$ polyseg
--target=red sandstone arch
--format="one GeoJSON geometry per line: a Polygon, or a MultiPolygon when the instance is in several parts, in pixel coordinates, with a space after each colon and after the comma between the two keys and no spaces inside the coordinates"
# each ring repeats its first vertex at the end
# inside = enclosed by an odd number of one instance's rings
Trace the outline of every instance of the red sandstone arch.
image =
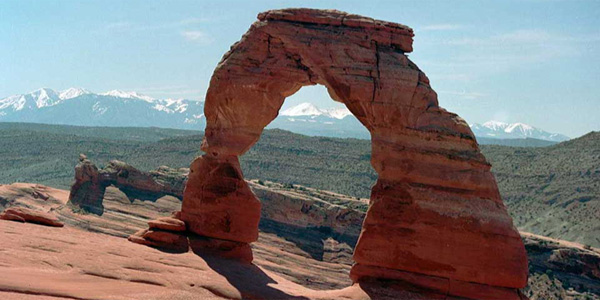
{"type": "Polygon", "coordinates": [[[258,140],[265,126],[276,117],[284,99],[306,85],[323,84],[334,100],[344,103],[372,134],[372,165],[380,177],[372,190],[371,203],[354,256],[353,280],[358,281],[366,277],[379,277],[407,280],[425,276],[428,286],[443,289],[453,295],[466,295],[464,291],[476,289],[482,285],[502,288],[523,288],[527,282],[527,263],[524,247],[501,200],[490,166],[480,152],[471,130],[460,117],[441,108],[426,76],[405,54],[412,51],[413,30],[405,26],[336,11],[289,9],[261,13],[249,30],[224,56],[214,72],[206,98],[205,109],[207,124],[202,149],[207,153],[192,163],[190,176],[185,191],[181,216],[190,231],[207,237],[249,243],[257,239],[261,205],[244,181],[238,158],[258,140]]]}

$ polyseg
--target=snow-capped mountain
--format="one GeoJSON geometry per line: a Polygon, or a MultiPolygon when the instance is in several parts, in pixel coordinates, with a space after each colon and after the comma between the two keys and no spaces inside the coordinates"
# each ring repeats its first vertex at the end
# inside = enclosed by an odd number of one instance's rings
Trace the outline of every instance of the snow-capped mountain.
{"type": "Polygon", "coordinates": [[[58,95],[61,100],[65,100],[74,98],[83,95],[87,94],[91,94],[91,92],[85,89],[81,88],[70,88],[59,92],[59,95],[58,95]]]}
{"type": "Polygon", "coordinates": [[[352,115],[350,111],[346,108],[321,109],[310,103],[306,102],[298,105],[285,110],[280,113],[281,116],[297,117],[298,116],[311,116],[309,117],[323,116],[338,119],[342,119],[347,116],[352,115]]]}
{"type": "Polygon", "coordinates": [[[7,109],[12,109],[13,111],[17,111],[25,109],[30,109],[39,108],[56,105],[58,103],[62,100],[58,94],[54,90],[47,88],[42,88],[32,92],[28,94],[18,95],[14,95],[0,100],[0,111],[3,111],[7,109]]]}
{"type": "Polygon", "coordinates": [[[136,92],[128,92],[117,90],[113,90],[103,93],[99,94],[105,96],[110,96],[118,98],[135,99],[143,100],[149,102],[153,102],[155,99],[151,97],[143,95],[141,95],[136,92]]]}
{"type": "Polygon", "coordinates": [[[16,95],[0,99],[0,122],[27,122],[57,124],[92,126],[151,126],[187,129],[203,129],[205,124],[203,110],[203,102],[185,99],[157,99],[134,92],[127,92],[115,90],[103,93],[96,94],[82,88],[71,88],[57,92],[48,88],[43,88],[26,94],[16,95]]]}
{"type": "Polygon", "coordinates": [[[14,95],[0,100],[0,111],[3,111],[7,109],[12,109],[13,111],[17,111],[35,109],[52,106],[59,104],[65,100],[71,99],[83,95],[92,93],[82,88],[71,88],[58,92],[48,88],[42,88],[26,94],[14,95]]]}
{"type": "MultiPolygon", "coordinates": [[[[354,117],[347,117],[352,115],[347,108],[333,109],[322,109],[310,103],[303,103],[282,111],[279,117],[272,122],[269,126],[279,128],[310,135],[321,135],[341,137],[370,138],[370,135],[363,125],[354,117]]],[[[530,138],[555,142],[559,142],[569,140],[569,137],[559,134],[548,132],[524,123],[507,123],[496,121],[490,121],[483,124],[470,124],[471,128],[474,134],[480,138],[479,142],[485,144],[494,143],[494,139],[519,139],[530,138]]]]}
{"type": "MultiPolygon", "coordinates": [[[[0,122],[25,122],[87,126],[156,127],[203,130],[206,124],[203,102],[185,99],[157,99],[134,92],[114,90],[97,94],[82,88],[71,88],[57,92],[47,87],[25,94],[10,96],[0,100],[0,122]]],[[[322,109],[310,103],[305,102],[281,111],[279,115],[268,127],[283,129],[298,133],[315,136],[345,137],[369,139],[370,135],[366,128],[355,118],[347,108],[322,109]]],[[[490,121],[482,124],[470,124],[471,128],[475,135],[480,138],[479,143],[493,143],[494,139],[513,139],[532,138],[556,142],[568,140],[566,136],[545,131],[523,123],[507,123],[495,121],[490,121]]]]}
{"type": "Polygon", "coordinates": [[[503,139],[532,138],[551,141],[559,142],[571,139],[563,134],[551,133],[524,123],[508,123],[496,121],[489,121],[482,124],[470,124],[471,129],[476,136],[481,137],[503,139]]]}
{"type": "Polygon", "coordinates": [[[352,117],[352,113],[345,107],[340,108],[322,109],[310,103],[306,102],[281,111],[279,115],[267,128],[278,128],[287,130],[298,133],[315,136],[347,137],[369,139],[371,134],[368,131],[356,118],[352,117]]]}

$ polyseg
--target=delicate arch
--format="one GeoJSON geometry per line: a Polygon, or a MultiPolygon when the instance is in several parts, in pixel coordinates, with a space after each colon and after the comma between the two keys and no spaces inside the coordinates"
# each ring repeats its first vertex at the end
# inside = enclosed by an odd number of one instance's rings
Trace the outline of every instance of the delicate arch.
{"type": "Polygon", "coordinates": [[[213,74],[207,94],[205,108],[207,123],[202,149],[207,153],[193,163],[184,196],[182,217],[192,232],[210,237],[248,243],[257,240],[261,205],[244,182],[238,158],[258,140],[265,126],[276,117],[284,99],[306,85],[323,84],[333,99],[343,103],[372,134],[372,164],[379,177],[372,190],[371,203],[354,256],[357,265],[353,268],[352,277],[356,282],[366,277],[382,277],[406,280],[407,272],[440,278],[452,290],[450,282],[458,281],[517,289],[526,285],[527,265],[524,247],[501,200],[490,166],[480,152],[470,128],[460,117],[441,108],[427,77],[405,54],[412,51],[413,31],[406,26],[335,11],[299,9],[262,12],[249,30],[224,56],[213,74]]]}

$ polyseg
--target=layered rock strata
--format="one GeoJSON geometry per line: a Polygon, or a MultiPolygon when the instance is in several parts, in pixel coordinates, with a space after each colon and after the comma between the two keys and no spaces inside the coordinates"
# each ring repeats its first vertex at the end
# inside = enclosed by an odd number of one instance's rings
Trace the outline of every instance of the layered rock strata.
{"type": "Polygon", "coordinates": [[[203,202],[183,202],[181,212],[177,212],[167,222],[164,218],[148,222],[149,229],[140,231],[129,237],[130,241],[141,244],[168,249],[175,251],[187,251],[190,247],[195,253],[221,256],[249,263],[253,258],[249,243],[258,239],[258,224],[260,216],[260,204],[244,180],[237,157],[233,157],[223,160],[214,160],[207,157],[199,157],[192,164],[189,170],[188,181],[203,182],[198,185],[187,185],[184,194],[184,198],[202,198],[203,202]],[[190,216],[187,212],[199,210],[204,212],[202,219],[197,219],[194,215],[190,216]],[[166,224],[180,223],[184,230],[167,226],[166,224]],[[223,209],[222,203],[235,204],[227,209],[223,209]],[[248,224],[239,220],[253,220],[248,224]],[[245,210],[236,209],[240,204],[245,210]],[[216,231],[220,234],[210,234],[216,231]],[[225,197],[229,201],[222,201],[225,197]]]}
{"type": "MultiPolygon", "coordinates": [[[[351,240],[340,240],[339,226],[329,227],[321,225],[340,208],[355,210],[364,217],[362,200],[296,185],[290,187],[270,182],[253,181],[247,182],[262,202],[261,235],[258,242],[253,244],[256,265],[310,289],[326,290],[331,300],[331,290],[347,287],[350,283],[348,276],[352,262],[352,247],[358,238],[362,219],[345,223],[355,235],[348,236],[351,240]],[[303,202],[304,206],[296,205],[303,202]]],[[[169,219],[167,211],[180,210],[181,201],[168,201],[168,210],[154,209],[150,202],[130,202],[124,194],[120,194],[121,201],[110,194],[116,189],[108,187],[104,198],[105,213],[101,216],[90,214],[74,214],[69,207],[62,206],[68,201],[68,192],[34,184],[15,183],[10,185],[0,185],[0,211],[5,208],[26,207],[56,215],[63,220],[69,221],[69,214],[83,222],[65,222],[65,228],[56,236],[56,229],[6,222],[0,225],[6,232],[5,244],[20,250],[21,255],[7,249],[5,253],[19,259],[12,260],[3,255],[3,262],[29,261],[37,267],[46,268],[45,259],[36,255],[33,260],[23,259],[22,253],[31,253],[33,244],[45,246],[36,248],[39,252],[55,256],[58,252],[48,251],[49,241],[55,241],[59,251],[66,257],[71,258],[72,253],[64,254],[65,238],[75,241],[87,240],[93,247],[83,251],[78,245],[75,252],[86,257],[101,245],[107,246],[103,240],[129,235],[148,226],[148,221],[139,224],[138,220],[169,219]],[[102,236],[103,243],[98,243],[98,238],[82,238],[81,233],[94,234],[88,231],[107,234],[102,236]],[[42,238],[33,235],[37,227],[47,230],[49,236],[42,238]],[[120,219],[113,219],[112,209],[120,214],[120,219]],[[19,239],[15,240],[15,229],[22,230],[19,239]],[[70,228],[78,228],[79,235],[74,236],[70,228]],[[23,247],[15,244],[15,241],[30,245],[23,247]],[[112,222],[121,223],[117,230],[112,222]]],[[[570,242],[551,239],[521,232],[528,253],[530,269],[529,284],[523,291],[533,299],[597,299],[600,292],[600,254],[597,249],[570,242]]],[[[402,299],[402,290],[384,288],[376,280],[370,284],[363,281],[359,285],[367,291],[372,299],[402,299]],[[374,288],[381,293],[375,293],[369,288],[374,288]]],[[[107,255],[113,257],[116,251],[136,257],[148,263],[148,256],[139,253],[160,253],[162,252],[130,248],[126,245],[110,245],[107,255]]],[[[127,268],[108,268],[94,255],[94,262],[100,261],[99,268],[109,274],[114,275],[131,269],[127,268]]],[[[166,261],[182,257],[187,254],[171,255],[163,252],[160,261],[166,261]]],[[[412,283],[393,287],[409,290],[417,289],[412,283]]],[[[179,279],[172,282],[180,282],[183,268],[177,267],[178,271],[174,273],[179,279]]],[[[86,266],[95,269],[91,264],[86,260],[86,266]]],[[[62,271],[73,272],[70,266],[62,271]]],[[[26,279],[32,278],[29,269],[26,279]]],[[[97,284],[98,277],[90,282],[97,284]]],[[[190,273],[197,279],[198,273],[190,273]]],[[[143,272],[161,277],[155,273],[143,272]]],[[[436,298],[418,295],[422,298],[436,298]]],[[[52,257],[53,266],[57,261],[52,257]]]]}
{"type": "Polygon", "coordinates": [[[354,255],[356,264],[353,280],[358,281],[371,277],[396,278],[396,270],[439,278],[446,284],[445,291],[451,295],[477,298],[482,288],[490,287],[490,294],[501,294],[497,289],[504,290],[515,299],[519,297],[513,289],[525,287],[527,279],[527,261],[524,247],[502,202],[489,164],[480,152],[473,134],[464,120],[440,107],[427,77],[406,55],[412,48],[413,31],[406,26],[335,11],[304,9],[286,9],[261,13],[249,30],[224,56],[214,72],[207,94],[205,108],[207,123],[202,149],[206,154],[193,163],[184,196],[181,216],[191,231],[204,236],[247,243],[256,240],[261,206],[243,179],[238,160],[259,138],[263,128],[277,116],[285,98],[306,85],[323,84],[333,99],[343,103],[372,134],[372,165],[380,177],[372,191],[371,202],[354,255]],[[466,283],[477,285],[474,289],[466,283]]]}
{"type": "Polygon", "coordinates": [[[139,198],[151,200],[155,200],[166,195],[182,198],[186,175],[185,169],[179,170],[173,169],[163,166],[154,171],[148,172],[141,171],[123,162],[116,160],[110,161],[106,167],[100,169],[83,154],[80,156],[79,163],[75,168],[75,180],[71,188],[69,198],[69,203],[87,211],[100,215],[103,213],[104,209],[102,202],[107,187],[112,185],[116,187],[132,198],[139,198]]]}
{"type": "Polygon", "coordinates": [[[148,222],[149,228],[141,230],[129,236],[128,240],[134,243],[155,247],[165,250],[178,253],[184,253],[190,250],[199,255],[209,255],[222,257],[231,259],[246,263],[250,263],[253,259],[252,251],[248,243],[239,242],[201,236],[187,230],[186,225],[181,219],[180,212],[175,212],[169,217],[162,217],[148,222]]]}
{"type": "Polygon", "coordinates": [[[49,226],[56,227],[63,227],[64,225],[57,217],[51,214],[23,207],[12,207],[3,211],[0,215],[0,220],[5,220],[21,222],[26,223],[32,223],[49,226]]]}

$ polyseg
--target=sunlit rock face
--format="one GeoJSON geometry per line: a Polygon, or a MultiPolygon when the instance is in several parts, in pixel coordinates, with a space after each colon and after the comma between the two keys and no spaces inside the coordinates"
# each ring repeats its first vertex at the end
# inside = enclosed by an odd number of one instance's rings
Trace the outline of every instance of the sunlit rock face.
{"type": "Polygon", "coordinates": [[[466,122],[456,115],[439,107],[436,94],[427,77],[405,54],[412,50],[413,30],[406,26],[331,10],[285,9],[264,12],[241,39],[226,53],[214,72],[206,97],[205,112],[207,123],[202,149],[206,154],[193,163],[184,196],[181,218],[192,232],[209,237],[247,243],[255,241],[258,235],[257,225],[260,217],[260,204],[243,179],[238,160],[259,138],[264,127],[276,117],[285,99],[303,86],[320,84],[326,87],[332,99],[343,103],[370,132],[372,140],[372,164],[379,177],[372,191],[371,202],[354,255],[356,263],[351,276],[355,282],[374,278],[400,279],[460,297],[476,298],[487,293],[515,299],[519,297],[514,289],[524,287],[527,280],[527,260],[523,244],[502,202],[489,164],[480,152],[474,136],[466,122]]]}
{"type": "Polygon", "coordinates": [[[166,195],[170,195],[182,199],[186,174],[186,169],[172,169],[163,165],[154,171],[146,172],[141,171],[126,163],[116,160],[110,161],[106,167],[100,169],[84,155],[82,154],[75,169],[75,178],[70,191],[69,199],[69,203],[74,206],[84,210],[98,215],[102,215],[104,210],[103,201],[106,192],[106,188],[111,185],[118,188],[130,197],[137,197],[141,199],[154,200],[158,199],[166,195]]]}

